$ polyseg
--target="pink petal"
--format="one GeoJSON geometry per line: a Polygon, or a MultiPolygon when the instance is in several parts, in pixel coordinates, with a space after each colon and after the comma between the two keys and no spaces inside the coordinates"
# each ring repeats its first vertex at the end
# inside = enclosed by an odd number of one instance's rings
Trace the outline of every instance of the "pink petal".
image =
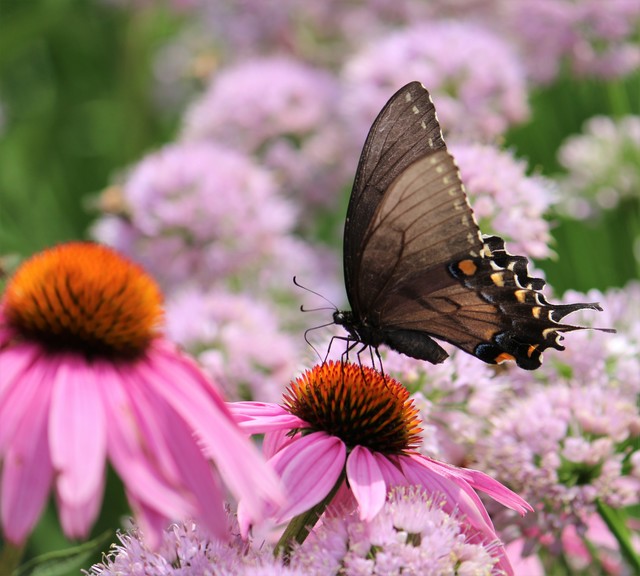
{"type": "Polygon", "coordinates": [[[358,510],[359,506],[354,496],[354,494],[347,484],[346,480],[341,483],[341,484],[324,513],[328,517],[337,517],[342,518],[358,510]]]}
{"type": "Polygon", "coordinates": [[[500,503],[524,516],[529,511],[533,511],[531,505],[518,495],[496,480],[481,471],[471,469],[467,469],[471,476],[470,485],[474,488],[484,492],[500,503]]]}
{"type": "MultiPolygon", "coordinates": [[[[0,400],[0,450],[0,454],[11,445],[25,414],[29,412],[31,404],[42,392],[43,388],[49,388],[58,367],[58,362],[43,354],[39,362],[34,363],[22,371],[14,374],[14,379],[10,381],[5,381],[5,375],[2,371],[2,380],[6,385],[0,400]]],[[[11,362],[11,367],[16,368],[19,364],[11,362]]],[[[0,356],[5,359],[5,351],[0,356]]]]}
{"type": "Polygon", "coordinates": [[[163,430],[159,430],[156,436],[166,435],[164,448],[168,450],[171,458],[181,472],[180,476],[177,480],[177,487],[182,493],[186,489],[195,499],[195,504],[197,508],[194,518],[205,524],[212,534],[221,540],[229,539],[228,520],[224,508],[224,496],[220,482],[211,464],[205,457],[192,433],[182,418],[170,408],[162,411],[159,406],[153,411],[164,416],[164,425],[163,430]]]}
{"type": "Polygon", "coordinates": [[[87,501],[62,502],[58,496],[58,512],[61,525],[64,533],[68,538],[81,539],[86,539],[94,522],[100,511],[101,507],[104,490],[104,474],[102,480],[96,491],[92,493],[87,501]]]}
{"type": "MultiPolygon", "coordinates": [[[[69,354],[64,357],[56,374],[52,392],[49,431],[52,463],[56,472],[56,486],[60,503],[63,507],[68,504],[73,507],[92,500],[100,490],[103,483],[107,440],[105,414],[95,372],[83,359],[69,354]]],[[[95,518],[87,518],[87,529],[95,518]]]]}
{"type": "Polygon", "coordinates": [[[155,463],[150,461],[145,447],[141,442],[139,429],[133,417],[135,411],[120,376],[114,372],[105,371],[101,378],[104,384],[101,390],[109,424],[107,429],[108,439],[108,453],[114,467],[124,483],[128,494],[131,499],[156,510],[162,510],[165,518],[182,518],[196,514],[196,508],[171,486],[167,484],[166,479],[159,472],[155,463]]]}
{"type": "Polygon", "coordinates": [[[282,492],[278,480],[263,460],[255,446],[240,432],[223,402],[213,402],[210,387],[201,373],[192,371],[192,365],[183,365],[180,356],[170,359],[164,357],[154,358],[153,367],[146,366],[146,380],[149,388],[162,397],[173,407],[192,428],[202,441],[207,452],[214,460],[218,469],[226,484],[238,500],[243,498],[250,514],[257,518],[263,514],[265,502],[279,503],[282,499],[282,492]]]}
{"type": "Polygon", "coordinates": [[[280,431],[269,432],[264,435],[262,446],[262,452],[265,458],[268,459],[272,458],[276,453],[286,446],[296,441],[299,437],[299,433],[295,435],[291,435],[289,430],[278,430],[280,431]]]}
{"type": "Polygon", "coordinates": [[[15,544],[21,544],[28,536],[39,517],[46,502],[53,478],[53,471],[50,459],[47,431],[47,422],[50,399],[50,389],[41,379],[43,375],[41,371],[33,369],[24,375],[22,385],[29,389],[35,385],[39,387],[40,393],[30,397],[28,406],[23,406],[20,414],[22,418],[15,430],[12,441],[7,448],[2,467],[2,480],[0,488],[0,510],[4,535],[10,541],[15,544]]]}
{"type": "MultiPolygon", "coordinates": [[[[146,457],[150,464],[167,485],[188,502],[181,506],[183,510],[194,508],[189,515],[205,524],[213,534],[220,539],[228,539],[227,518],[224,508],[224,498],[219,479],[211,464],[206,458],[191,430],[180,415],[169,405],[163,397],[152,393],[149,389],[148,383],[140,378],[135,369],[127,373],[122,373],[121,377],[126,383],[126,388],[141,444],[145,447],[146,457]]],[[[186,520],[185,516],[170,516],[171,509],[164,507],[161,501],[151,504],[142,498],[140,503],[163,513],[172,520],[186,520]]]]}
{"type": "Polygon", "coordinates": [[[369,521],[376,516],[383,506],[385,501],[387,488],[382,473],[374,455],[367,449],[357,445],[348,456],[346,464],[346,471],[349,484],[359,505],[360,513],[360,520],[369,521]]]}
{"type": "Polygon", "coordinates": [[[475,489],[483,491],[500,503],[516,511],[522,515],[525,515],[527,511],[533,511],[533,509],[525,500],[502,484],[481,471],[467,468],[459,468],[443,462],[437,461],[421,455],[411,455],[414,457],[423,461],[429,467],[435,471],[436,470],[443,475],[463,479],[475,489]]]}
{"type": "Polygon", "coordinates": [[[398,457],[408,483],[425,487],[429,492],[440,493],[446,497],[444,509],[449,513],[459,510],[474,528],[479,531],[489,542],[498,538],[492,523],[484,506],[477,495],[464,480],[450,478],[429,467],[420,459],[407,456],[398,457]]]}
{"type": "Polygon", "coordinates": [[[163,542],[163,533],[167,526],[167,518],[155,508],[144,503],[131,494],[127,493],[128,500],[135,517],[138,526],[143,534],[145,545],[152,550],[157,550],[163,542]]]}
{"type": "Polygon", "coordinates": [[[295,428],[306,427],[308,424],[296,416],[287,411],[281,405],[256,402],[235,402],[233,403],[227,403],[227,407],[242,430],[250,434],[257,434],[280,430],[290,430],[295,428]]]}
{"type": "MultiPolygon", "coordinates": [[[[487,543],[499,542],[499,538],[484,505],[474,490],[462,476],[468,476],[469,470],[456,468],[433,460],[417,454],[398,458],[409,483],[421,485],[433,491],[442,493],[446,497],[444,510],[449,513],[461,512],[472,527],[481,534],[487,543]]],[[[496,545],[493,555],[498,558],[497,566],[508,576],[512,576],[514,573],[503,546],[496,545]]]]}
{"type": "MultiPolygon", "coordinates": [[[[120,370],[120,377],[124,384],[131,411],[130,419],[136,430],[139,444],[143,447],[150,465],[161,475],[167,484],[175,487],[182,482],[184,472],[174,458],[170,445],[172,440],[171,422],[179,420],[184,424],[181,418],[162,396],[155,394],[150,390],[146,380],[135,370],[120,370]]],[[[196,442],[196,438],[192,438],[192,443],[196,442]]]]}
{"type": "Polygon", "coordinates": [[[324,499],[335,485],[345,465],[346,447],[340,439],[321,432],[316,432],[300,438],[295,442],[279,451],[269,462],[280,477],[286,491],[288,502],[278,513],[278,522],[284,522],[309,509],[324,499]]]}
{"type": "Polygon", "coordinates": [[[395,486],[403,486],[407,483],[402,471],[400,464],[393,461],[388,457],[380,453],[374,452],[373,455],[377,462],[384,480],[388,487],[395,486]]]}
{"type": "Polygon", "coordinates": [[[2,377],[0,380],[0,403],[2,403],[5,393],[14,383],[20,379],[22,374],[27,371],[42,352],[38,346],[31,344],[21,344],[19,345],[13,345],[4,350],[0,349],[0,373],[2,377]]]}

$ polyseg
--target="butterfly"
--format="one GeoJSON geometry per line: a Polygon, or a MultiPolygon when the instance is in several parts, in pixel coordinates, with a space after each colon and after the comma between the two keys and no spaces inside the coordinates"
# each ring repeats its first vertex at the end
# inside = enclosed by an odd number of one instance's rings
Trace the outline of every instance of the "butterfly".
{"type": "Polygon", "coordinates": [[[376,350],[383,344],[405,355],[436,364],[445,360],[449,355],[433,338],[448,342],[491,365],[512,359],[522,369],[533,370],[541,365],[543,351],[548,348],[563,350],[561,334],[583,328],[561,323],[566,314],[583,309],[602,310],[597,303],[550,304],[540,292],[546,283],[542,279],[529,277],[527,258],[509,254],[501,237],[481,235],[465,191],[457,166],[447,149],[430,95],[420,82],[411,82],[396,92],[380,112],[369,132],[360,158],[348,207],[344,231],[344,279],[351,311],[334,311],[333,321],[348,331],[349,350],[358,343],[376,350]]]}

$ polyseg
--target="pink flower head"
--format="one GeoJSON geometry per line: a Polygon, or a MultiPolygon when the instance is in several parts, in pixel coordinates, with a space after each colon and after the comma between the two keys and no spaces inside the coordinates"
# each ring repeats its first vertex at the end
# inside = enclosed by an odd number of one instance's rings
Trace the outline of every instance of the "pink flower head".
{"type": "Polygon", "coordinates": [[[558,160],[567,171],[567,175],[561,178],[559,189],[562,195],[562,210],[577,219],[597,214],[601,211],[616,208],[623,200],[631,200],[637,202],[640,196],[640,173],[638,169],[638,160],[640,156],[640,115],[628,115],[615,120],[605,116],[594,116],[585,123],[581,134],[569,136],[562,144],[558,152],[558,160]]]}
{"type": "Polygon", "coordinates": [[[451,149],[470,197],[471,203],[482,230],[488,234],[490,230],[507,240],[511,252],[517,254],[524,253],[534,258],[545,258],[552,255],[549,245],[551,241],[550,226],[544,216],[554,199],[554,191],[550,182],[539,176],[528,176],[526,163],[515,158],[513,154],[491,145],[452,144],[451,149]]]}
{"type": "Polygon", "coordinates": [[[625,75],[635,70],[640,62],[640,48],[635,37],[640,19],[640,4],[632,0],[611,0],[605,3],[598,0],[582,0],[578,2],[563,0],[519,0],[502,3],[501,21],[519,46],[530,76],[538,82],[551,82],[561,71],[563,63],[568,62],[576,73],[583,75],[590,75],[603,78],[613,78],[625,75]]]}
{"type": "Polygon", "coordinates": [[[338,118],[339,93],[337,80],[328,71],[312,67],[295,58],[281,57],[255,58],[222,70],[214,76],[206,92],[187,110],[183,135],[186,140],[211,140],[225,142],[245,153],[255,155],[277,175],[283,189],[292,197],[327,203],[331,189],[338,191],[351,174],[343,160],[343,142],[345,131],[338,118]]]}
{"type": "Polygon", "coordinates": [[[122,478],[130,505],[149,539],[156,540],[169,519],[198,518],[213,533],[223,538],[226,532],[222,481],[246,504],[250,516],[261,517],[265,505],[279,499],[278,481],[235,425],[219,393],[191,360],[180,353],[159,331],[162,296],[153,280],[136,266],[105,246],[79,242],[61,245],[37,255],[23,264],[8,285],[0,305],[0,512],[3,537],[17,545],[27,539],[47,501],[53,487],[63,530],[71,538],[86,537],[101,508],[107,459],[122,478]]]}
{"type": "Polygon", "coordinates": [[[424,488],[400,486],[391,490],[384,506],[372,521],[364,522],[354,513],[326,517],[321,525],[315,528],[308,539],[291,554],[291,566],[299,568],[308,576],[353,575],[411,574],[424,576],[505,574],[501,569],[494,570],[498,560],[495,553],[496,543],[474,539],[463,516],[456,512],[447,514],[439,494],[428,493],[424,488]]]}
{"type": "Polygon", "coordinates": [[[377,39],[348,62],[344,73],[348,95],[346,106],[347,117],[355,117],[364,131],[390,94],[412,79],[421,81],[431,92],[442,124],[455,135],[490,140],[500,135],[512,124],[526,120],[528,110],[524,71],[509,44],[487,29],[473,22],[433,21],[407,28],[381,39],[377,39]]]}
{"type": "Polygon", "coordinates": [[[509,407],[493,419],[494,428],[476,447],[476,453],[483,468],[490,470],[499,478],[507,479],[535,505],[538,512],[536,519],[537,527],[548,539],[559,538],[561,531],[569,525],[583,526],[585,519],[595,514],[598,502],[616,509],[639,504],[640,500],[640,478],[632,463],[638,458],[637,441],[640,434],[640,416],[637,411],[635,395],[628,395],[617,382],[599,383],[563,382],[559,373],[549,385],[530,383],[528,395],[513,401],[509,407]]]}
{"type": "MultiPolygon", "coordinates": [[[[444,495],[444,510],[450,513],[456,510],[465,516],[469,527],[484,541],[489,542],[498,539],[492,523],[475,490],[482,490],[503,504],[523,514],[531,508],[524,500],[480,471],[458,468],[429,458],[417,452],[420,439],[420,422],[407,390],[396,381],[368,367],[351,364],[329,362],[306,372],[294,382],[284,396],[284,405],[251,402],[230,404],[230,408],[242,428],[251,433],[265,433],[264,450],[269,462],[281,478],[289,497],[287,504],[275,513],[277,522],[284,522],[308,510],[325,499],[344,476],[349,488],[347,495],[357,506],[361,520],[371,521],[382,509],[389,488],[396,485],[417,485],[444,495]]],[[[508,570],[508,563],[501,548],[499,554],[508,570]]],[[[242,521],[240,526],[246,531],[249,523],[242,521]]]]}
{"type": "Polygon", "coordinates": [[[114,241],[115,247],[137,257],[166,287],[182,283],[187,276],[207,286],[221,276],[237,273],[253,266],[269,253],[273,244],[293,228],[296,211],[293,205],[278,194],[276,182],[270,173],[245,154],[213,142],[191,142],[170,145],[146,157],[131,171],[122,188],[128,219],[113,222],[112,217],[95,228],[99,241],[114,241]]]}

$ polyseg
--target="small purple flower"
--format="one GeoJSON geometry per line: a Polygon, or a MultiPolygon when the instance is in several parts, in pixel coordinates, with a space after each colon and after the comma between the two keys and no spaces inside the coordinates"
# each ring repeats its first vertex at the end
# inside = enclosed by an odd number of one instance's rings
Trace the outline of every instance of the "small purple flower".
{"type": "Polygon", "coordinates": [[[515,401],[502,414],[495,416],[493,430],[478,446],[480,466],[520,491],[534,506],[538,512],[536,523],[541,532],[549,531],[558,537],[567,525],[583,523],[595,510],[596,499],[616,509],[640,502],[640,478],[633,469],[629,469],[629,462],[640,434],[640,420],[634,400],[612,385],[605,387],[597,385],[571,385],[562,383],[550,386],[538,386],[524,398],[515,401]]]}
{"type": "Polygon", "coordinates": [[[412,396],[423,422],[423,442],[420,451],[426,455],[459,465],[472,461],[476,443],[487,433],[491,416],[495,413],[496,406],[503,405],[512,394],[508,380],[497,376],[495,369],[488,365],[479,363],[476,358],[451,346],[447,348],[451,356],[444,363],[426,367],[423,362],[389,351],[384,358],[385,370],[402,381],[414,392],[412,396]]]}
{"type": "Polygon", "coordinates": [[[526,162],[517,159],[510,153],[489,145],[472,145],[459,143],[449,146],[458,165],[477,219],[484,234],[494,232],[506,239],[511,253],[522,254],[535,258],[546,258],[552,254],[549,245],[551,238],[548,221],[543,218],[555,197],[551,182],[539,176],[528,176],[526,162]]]}
{"type": "Polygon", "coordinates": [[[568,172],[567,176],[560,179],[559,190],[562,196],[564,211],[580,219],[597,213],[601,210],[615,208],[621,201],[629,199],[640,201],[640,116],[626,116],[616,120],[603,116],[596,116],[586,121],[582,134],[571,136],[565,140],[558,152],[559,161],[568,172]]]}
{"type": "MultiPolygon", "coordinates": [[[[259,260],[277,239],[291,230],[295,217],[295,210],[289,202],[278,196],[275,182],[270,173],[259,167],[248,157],[236,151],[208,142],[174,144],[148,156],[134,168],[123,185],[123,194],[129,217],[117,232],[125,234],[136,245],[127,247],[127,252],[143,262],[155,275],[169,285],[183,281],[186,276],[206,284],[222,276],[233,274],[259,260]]],[[[113,229],[99,225],[95,230],[114,237],[113,229]]]]}
{"type": "Polygon", "coordinates": [[[169,299],[166,306],[167,331],[171,338],[193,353],[206,370],[221,384],[228,399],[251,399],[265,401],[274,401],[281,397],[283,384],[296,367],[304,340],[293,337],[283,330],[274,305],[245,294],[236,294],[221,290],[210,290],[206,292],[194,287],[182,290],[169,299]]]}
{"type": "Polygon", "coordinates": [[[191,576],[211,574],[230,576],[305,576],[305,573],[292,567],[286,567],[281,558],[274,558],[272,549],[269,545],[254,546],[239,537],[237,527],[230,519],[229,533],[231,537],[226,541],[213,538],[193,522],[175,524],[165,530],[159,547],[153,548],[148,546],[139,528],[134,526],[126,534],[118,533],[119,544],[112,544],[111,549],[104,557],[102,562],[92,566],[90,571],[84,571],[86,576],[191,576]]]}
{"type": "Polygon", "coordinates": [[[550,82],[558,75],[563,61],[568,60],[574,71],[580,74],[609,78],[625,75],[633,71],[640,63],[640,47],[634,38],[640,19],[640,4],[633,0],[614,0],[604,3],[597,0],[582,0],[578,2],[563,0],[517,0],[503,3],[505,30],[512,36],[515,43],[519,44],[530,75],[535,81],[550,82]]]}
{"type": "Polygon", "coordinates": [[[370,522],[363,522],[356,513],[327,517],[302,545],[294,549],[291,558],[291,566],[310,576],[323,576],[337,574],[359,576],[383,574],[418,574],[426,576],[443,576],[447,574],[471,575],[476,574],[504,574],[503,569],[509,569],[498,560],[496,553],[500,545],[496,542],[486,542],[470,529],[463,515],[455,511],[446,513],[444,499],[437,493],[429,493],[421,488],[411,486],[392,489],[384,506],[370,522]]]}
{"type": "Polygon", "coordinates": [[[271,57],[250,60],[222,70],[214,76],[206,92],[186,113],[183,134],[187,140],[212,140],[222,141],[246,153],[258,156],[265,165],[275,171],[285,191],[298,198],[327,202],[347,178],[342,161],[342,141],[346,135],[338,117],[339,92],[336,79],[327,71],[312,67],[292,58],[282,57],[271,57]]]}
{"type": "Polygon", "coordinates": [[[468,22],[434,21],[401,30],[371,43],[345,64],[344,75],[347,95],[345,105],[347,117],[353,117],[357,131],[364,132],[377,112],[392,93],[408,81],[419,80],[431,91],[442,124],[447,132],[475,139],[493,139],[503,133],[510,125],[527,119],[528,111],[524,72],[510,46],[498,36],[480,25],[468,22]]]}

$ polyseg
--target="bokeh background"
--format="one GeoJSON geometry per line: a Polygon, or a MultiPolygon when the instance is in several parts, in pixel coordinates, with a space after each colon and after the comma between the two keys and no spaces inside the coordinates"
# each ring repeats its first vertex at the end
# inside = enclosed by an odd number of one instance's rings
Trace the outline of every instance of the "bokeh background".
{"type": "MultiPolygon", "coordinates": [[[[536,216],[520,218],[521,234],[528,235],[528,227],[547,223],[551,238],[545,248],[529,252],[555,294],[623,286],[640,275],[640,22],[637,0],[612,2],[548,0],[424,2],[413,0],[347,2],[148,0],[0,0],[0,263],[7,276],[22,258],[61,241],[92,238],[117,244],[158,274],[180,263],[179,271],[160,278],[167,293],[170,334],[193,351],[233,398],[272,399],[312,356],[303,341],[303,328],[326,321],[328,315],[310,319],[299,313],[300,302],[310,300],[291,284],[291,276],[343,306],[344,294],[340,283],[342,227],[351,182],[366,129],[388,97],[407,80],[421,80],[432,92],[445,132],[450,131],[452,147],[480,143],[502,149],[523,162],[523,178],[541,179],[550,198],[536,216]],[[180,206],[180,222],[153,210],[174,195],[199,186],[214,199],[180,206]],[[495,46],[480,48],[480,35],[485,34],[506,47],[517,69],[496,88],[472,80],[474,69],[489,82],[500,74],[504,55],[495,46]],[[278,85],[289,89],[293,99],[269,105],[278,85]],[[206,318],[215,328],[189,325],[183,318],[206,318]],[[490,107],[504,125],[484,124],[490,107]],[[570,151],[568,142],[587,135],[587,140],[570,151]],[[190,170],[203,180],[213,173],[213,182],[190,181],[190,170]],[[450,107],[447,98],[465,103],[461,108],[450,107]],[[509,98],[518,100],[509,118],[509,98]],[[491,99],[485,109],[472,103],[491,99]],[[430,44],[421,55],[421,39],[430,44]],[[195,227],[186,235],[188,218],[195,227]]],[[[28,557],[65,547],[52,503],[29,545],[28,557]]],[[[116,478],[109,478],[105,508],[94,534],[118,525],[127,508],[116,478]]],[[[493,199],[498,208],[510,204],[509,190],[501,190],[493,199]]],[[[500,231],[496,217],[486,222],[500,231]]]]}

